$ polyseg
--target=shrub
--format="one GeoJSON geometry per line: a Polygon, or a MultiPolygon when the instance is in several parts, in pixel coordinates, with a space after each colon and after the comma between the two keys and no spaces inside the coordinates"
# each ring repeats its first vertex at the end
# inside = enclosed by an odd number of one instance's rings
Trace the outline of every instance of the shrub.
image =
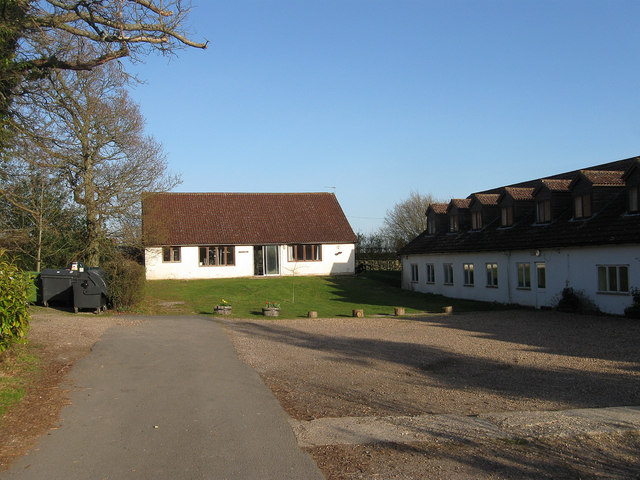
{"type": "Polygon", "coordinates": [[[128,258],[121,256],[116,256],[110,260],[104,265],[105,273],[107,274],[110,298],[112,307],[117,310],[126,310],[139,303],[142,299],[144,294],[145,276],[145,268],[137,262],[128,258]]]}
{"type": "Polygon", "coordinates": [[[31,279],[20,270],[11,262],[7,258],[5,252],[0,250],[0,352],[4,351],[13,341],[25,339],[29,324],[30,316],[28,309],[28,300],[32,285],[31,279]]]}
{"type": "Polygon", "coordinates": [[[625,308],[624,313],[627,318],[640,319],[640,289],[634,287],[630,290],[633,297],[633,302],[631,306],[625,308]]]}
{"type": "Polygon", "coordinates": [[[570,287],[565,287],[562,292],[561,297],[557,304],[557,309],[562,312],[579,313],[599,313],[599,308],[587,297],[586,297],[582,291],[577,291],[570,287]]]}

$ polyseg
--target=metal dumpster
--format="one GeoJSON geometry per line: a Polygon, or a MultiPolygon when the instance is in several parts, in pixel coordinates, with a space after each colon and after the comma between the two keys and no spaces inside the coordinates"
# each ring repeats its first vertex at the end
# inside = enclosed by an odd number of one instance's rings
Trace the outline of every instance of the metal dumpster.
{"type": "Polygon", "coordinates": [[[106,309],[108,298],[108,290],[103,271],[98,268],[90,268],[77,272],[73,284],[73,308],[76,313],[81,309],[91,309],[98,313],[106,309]]]}
{"type": "Polygon", "coordinates": [[[40,274],[40,283],[41,301],[46,308],[51,304],[66,306],[71,306],[73,301],[73,285],[77,272],[70,269],[43,269],[40,274]]]}

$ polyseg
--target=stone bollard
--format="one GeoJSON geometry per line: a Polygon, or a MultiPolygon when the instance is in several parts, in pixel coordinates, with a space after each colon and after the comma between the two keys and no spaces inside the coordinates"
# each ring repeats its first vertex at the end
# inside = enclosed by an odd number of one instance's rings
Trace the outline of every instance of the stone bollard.
{"type": "Polygon", "coordinates": [[[308,318],[317,318],[318,314],[317,311],[309,311],[308,314],[308,318]]]}
{"type": "Polygon", "coordinates": [[[395,307],[394,310],[394,315],[396,316],[405,315],[405,308],[403,307],[395,307]]]}
{"type": "Polygon", "coordinates": [[[352,312],[353,317],[356,317],[361,318],[364,316],[363,309],[353,309],[352,312]]]}

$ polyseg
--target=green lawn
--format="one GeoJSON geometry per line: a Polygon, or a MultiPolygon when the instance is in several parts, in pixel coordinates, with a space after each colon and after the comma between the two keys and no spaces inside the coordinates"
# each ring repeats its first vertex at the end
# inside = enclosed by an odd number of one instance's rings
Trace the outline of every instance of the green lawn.
{"type": "Polygon", "coordinates": [[[279,302],[281,309],[280,318],[306,317],[309,310],[317,311],[319,317],[331,317],[352,316],[352,309],[363,309],[365,316],[382,315],[392,315],[395,307],[405,307],[407,313],[442,313],[442,306],[453,305],[454,312],[495,309],[496,305],[479,302],[452,299],[441,296],[412,292],[399,288],[400,278],[398,272],[370,272],[359,276],[313,277],[264,277],[208,280],[162,280],[148,281],[146,287],[146,299],[143,311],[150,314],[185,314],[189,313],[212,314],[215,306],[225,300],[233,306],[233,317],[247,317],[262,316],[262,307],[268,302],[279,302]]]}

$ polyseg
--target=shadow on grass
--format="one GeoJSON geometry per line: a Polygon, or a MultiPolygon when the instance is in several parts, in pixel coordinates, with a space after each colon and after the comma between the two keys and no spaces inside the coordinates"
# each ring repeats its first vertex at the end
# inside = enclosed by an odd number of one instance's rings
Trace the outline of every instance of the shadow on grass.
{"type": "MultiPolygon", "coordinates": [[[[357,276],[336,276],[327,278],[327,282],[332,286],[332,290],[336,301],[352,304],[358,304],[387,306],[391,305],[402,306],[409,309],[431,313],[441,313],[444,306],[454,306],[454,312],[484,311],[509,309],[518,307],[478,301],[451,298],[439,295],[411,291],[400,288],[400,272],[368,272],[357,276]]],[[[389,313],[379,312],[381,316],[389,313]]]]}

